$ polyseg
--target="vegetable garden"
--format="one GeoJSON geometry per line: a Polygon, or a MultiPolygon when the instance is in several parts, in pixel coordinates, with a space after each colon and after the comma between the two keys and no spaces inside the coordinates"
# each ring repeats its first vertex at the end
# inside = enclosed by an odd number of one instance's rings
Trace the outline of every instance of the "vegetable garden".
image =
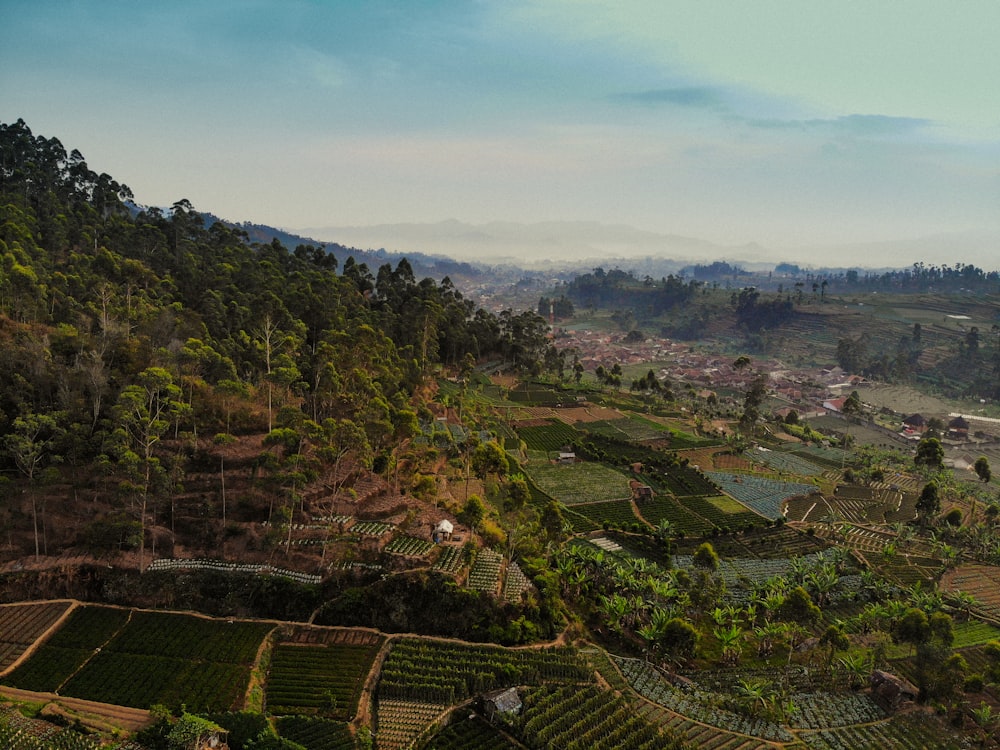
{"type": "Polygon", "coordinates": [[[192,711],[224,711],[239,705],[246,690],[250,668],[262,640],[272,628],[271,624],[220,620],[163,612],[134,612],[122,627],[121,618],[129,616],[124,611],[101,607],[88,608],[65,624],[55,636],[20,668],[6,678],[5,683],[26,689],[57,690],[64,695],[119,705],[146,708],[156,703],[172,706],[184,704],[192,711]]]}
{"type": "Polygon", "coordinates": [[[516,650],[487,646],[470,646],[427,639],[401,639],[394,642],[383,666],[378,687],[379,700],[388,699],[450,705],[483,692],[503,687],[552,681],[577,683],[591,681],[591,669],[573,648],[516,650]]]}
{"type": "Polygon", "coordinates": [[[521,716],[516,720],[515,728],[521,740],[532,749],[560,748],[566,750],[659,750],[678,746],[661,728],[639,716],[628,702],[611,692],[592,686],[547,687],[528,690],[523,700],[524,706],[521,716]]]}
{"type": "Polygon", "coordinates": [[[551,464],[543,454],[533,453],[530,462],[525,468],[531,478],[543,492],[566,505],[630,498],[631,492],[627,478],[619,472],[602,465],[590,462],[580,462],[572,464],[551,464]]]}
{"type": "Polygon", "coordinates": [[[784,510],[783,505],[787,498],[800,495],[808,495],[818,491],[815,485],[801,483],[777,481],[749,474],[734,474],[722,472],[710,472],[709,476],[727,493],[737,500],[765,517],[772,519],[782,517],[784,510]]]}
{"type": "Polygon", "coordinates": [[[313,717],[291,715],[279,717],[275,723],[278,732],[281,737],[296,743],[309,750],[353,750],[356,746],[355,738],[346,723],[313,717]]]}
{"type": "Polygon", "coordinates": [[[363,684],[380,649],[382,640],[378,639],[362,644],[333,642],[322,645],[303,645],[285,642],[278,643],[273,651],[265,689],[266,707],[271,714],[313,714],[348,721],[354,717],[363,684]]]}
{"type": "Polygon", "coordinates": [[[556,452],[561,450],[563,446],[571,445],[580,438],[580,433],[569,425],[557,420],[550,420],[544,425],[518,427],[516,431],[520,439],[524,441],[529,450],[549,452],[556,452]]]}

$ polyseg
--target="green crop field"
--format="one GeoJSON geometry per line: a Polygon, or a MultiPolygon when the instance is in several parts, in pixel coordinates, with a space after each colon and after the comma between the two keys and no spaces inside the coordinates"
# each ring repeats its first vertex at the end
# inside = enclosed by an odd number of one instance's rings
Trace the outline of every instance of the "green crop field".
{"type": "Polygon", "coordinates": [[[349,721],[354,716],[363,683],[381,646],[381,640],[362,645],[333,643],[322,645],[308,645],[296,643],[280,643],[274,649],[266,684],[266,705],[269,712],[275,714],[316,714],[349,721]]]}
{"type": "Polygon", "coordinates": [[[628,480],[624,475],[603,465],[591,462],[579,462],[571,464],[553,464],[537,454],[533,454],[530,463],[524,467],[531,478],[543,492],[566,505],[625,499],[631,496],[628,480]]]}
{"type": "Polygon", "coordinates": [[[273,626],[265,623],[218,620],[175,613],[127,611],[103,607],[84,607],[67,620],[50,641],[4,681],[8,684],[27,689],[59,691],[63,695],[114,704],[142,708],[158,703],[173,707],[183,704],[191,711],[226,711],[239,705],[245,692],[251,667],[261,642],[273,626]]]}

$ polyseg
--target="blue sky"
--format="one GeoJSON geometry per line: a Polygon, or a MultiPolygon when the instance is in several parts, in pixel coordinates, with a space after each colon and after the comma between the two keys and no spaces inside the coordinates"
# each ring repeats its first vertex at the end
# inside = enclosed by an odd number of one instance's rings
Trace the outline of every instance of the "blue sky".
{"type": "MultiPolygon", "coordinates": [[[[24,119],[36,134],[54,136],[133,189],[139,201],[163,206],[185,196],[201,211],[288,228],[434,221],[596,221],[732,244],[792,248],[960,233],[1000,236],[1000,4],[993,0],[864,2],[615,0],[360,2],[309,0],[178,0],[162,3],[109,0],[0,0],[0,120],[24,119]]],[[[958,261],[950,251],[933,262],[958,261]]]]}

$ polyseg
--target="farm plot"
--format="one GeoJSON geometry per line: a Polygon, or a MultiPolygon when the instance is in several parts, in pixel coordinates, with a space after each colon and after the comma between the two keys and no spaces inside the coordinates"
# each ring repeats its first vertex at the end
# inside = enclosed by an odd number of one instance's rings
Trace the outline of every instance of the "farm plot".
{"type": "Polygon", "coordinates": [[[721,472],[710,472],[709,476],[730,495],[740,502],[766,517],[772,519],[782,517],[784,510],[784,502],[787,498],[800,495],[808,495],[817,491],[816,485],[791,482],[784,482],[767,479],[750,474],[736,474],[721,472]]]}
{"type": "Polygon", "coordinates": [[[376,709],[376,729],[375,733],[376,745],[380,750],[400,750],[411,747],[415,740],[441,716],[443,708],[440,704],[386,699],[379,699],[376,709]]]}
{"type": "Polygon", "coordinates": [[[866,694],[796,693],[791,698],[799,709],[791,715],[790,727],[801,729],[825,729],[860,724],[865,724],[882,720],[886,717],[885,712],[866,694]]]}
{"type": "Polygon", "coordinates": [[[594,422],[585,426],[588,431],[614,438],[635,442],[641,442],[662,439],[672,434],[668,428],[637,416],[627,416],[611,420],[594,422]]]}
{"type": "Polygon", "coordinates": [[[431,567],[431,570],[455,575],[460,572],[465,562],[463,549],[456,546],[446,546],[441,548],[441,551],[437,559],[431,567]]]}
{"type": "MultiPolygon", "coordinates": [[[[745,599],[749,592],[748,587],[754,583],[761,583],[774,577],[787,577],[793,568],[793,559],[722,558],[719,562],[718,572],[726,582],[727,596],[740,600],[745,599]]],[[[691,555],[675,555],[673,561],[677,568],[689,569],[693,568],[693,559],[691,555]]],[[[818,552],[798,558],[808,565],[815,564],[823,554],[818,552]]],[[[847,575],[840,579],[843,583],[843,588],[852,588],[853,579],[847,575]]]]}
{"type": "Polygon", "coordinates": [[[382,639],[367,639],[368,643],[358,644],[335,642],[314,646],[283,642],[275,645],[265,687],[266,704],[269,712],[275,714],[314,714],[347,721],[353,718],[364,681],[382,644],[382,639]]]}
{"type": "Polygon", "coordinates": [[[717,695],[698,689],[683,690],[669,683],[657,669],[645,661],[621,657],[612,657],[632,689],[648,700],[664,707],[677,714],[716,728],[773,742],[795,742],[795,737],[784,727],[762,719],[748,717],[717,707],[717,695]]]}
{"type": "Polygon", "coordinates": [[[58,630],[23,664],[5,679],[3,683],[24,689],[46,692],[54,692],[93,655],[95,651],[108,642],[127,622],[130,614],[128,610],[97,606],[82,606],[76,608],[58,630]]]}
{"type": "Polygon", "coordinates": [[[224,711],[238,706],[246,689],[250,668],[261,642],[273,626],[266,623],[234,622],[163,612],[134,612],[129,622],[59,690],[68,696],[145,709],[156,702],[175,707],[183,703],[192,711],[224,711]]]}
{"type": "Polygon", "coordinates": [[[491,646],[472,646],[426,639],[400,639],[394,643],[383,665],[377,689],[379,700],[397,700],[450,705],[483,692],[497,688],[551,681],[578,683],[591,681],[592,675],[588,664],[571,648],[556,648],[517,650],[491,646]]]}
{"type": "Polygon", "coordinates": [[[523,711],[517,722],[516,730],[522,740],[531,748],[565,748],[569,750],[653,750],[664,747],[671,738],[658,726],[637,715],[628,702],[611,692],[592,686],[581,687],[544,687],[526,691],[523,711]]]}
{"type": "Polygon", "coordinates": [[[713,497],[693,497],[685,498],[682,502],[686,508],[705,519],[715,527],[723,529],[736,529],[748,526],[760,525],[766,522],[764,518],[728,496],[717,496],[713,497]]]}
{"type": "Polygon", "coordinates": [[[377,537],[389,532],[395,528],[393,524],[376,521],[363,521],[355,524],[350,530],[352,534],[377,537]]]}
{"type": "Polygon", "coordinates": [[[850,452],[843,449],[834,447],[812,446],[801,446],[794,449],[792,453],[808,460],[811,462],[820,464],[828,468],[838,469],[845,465],[851,457],[850,452]]]}
{"type": "Polygon", "coordinates": [[[525,468],[532,479],[543,492],[567,506],[582,503],[625,499],[631,496],[628,480],[623,474],[597,463],[581,462],[570,464],[553,464],[544,459],[538,460],[537,453],[525,468]]]}
{"type": "Polygon", "coordinates": [[[487,594],[496,595],[498,590],[500,575],[503,559],[502,555],[484,547],[478,553],[469,575],[468,586],[473,589],[487,594]]]}
{"type": "Polygon", "coordinates": [[[72,604],[68,602],[51,602],[49,603],[15,604],[0,606],[0,673],[12,664],[66,612],[72,604]]]}
{"type": "Polygon", "coordinates": [[[973,609],[994,620],[1000,620],[1000,567],[978,564],[966,564],[948,572],[941,581],[940,589],[945,595],[959,591],[974,596],[978,605],[973,609]]]}
{"type": "Polygon", "coordinates": [[[531,589],[531,583],[516,562],[511,561],[507,568],[503,588],[503,600],[513,603],[519,603],[524,593],[531,589]]]}
{"type": "Polygon", "coordinates": [[[588,519],[598,526],[608,526],[617,527],[630,526],[634,523],[640,523],[640,519],[636,517],[631,504],[628,500],[615,500],[606,502],[590,503],[583,503],[572,506],[572,511],[588,519]]]}
{"type": "Polygon", "coordinates": [[[0,746],[7,750],[98,750],[102,747],[100,739],[92,739],[70,727],[60,727],[47,721],[29,718],[22,715],[15,707],[6,707],[0,711],[0,746]]]}
{"type": "Polygon", "coordinates": [[[476,715],[472,715],[467,718],[452,723],[432,737],[427,746],[436,750],[515,750],[517,746],[512,743],[483,719],[476,715]]]}
{"type": "Polygon", "coordinates": [[[788,452],[767,450],[762,448],[755,448],[748,451],[749,457],[754,461],[764,465],[779,472],[804,476],[820,476],[825,469],[812,462],[788,452]]]}
{"type": "Polygon", "coordinates": [[[966,621],[956,622],[953,627],[954,639],[952,646],[956,648],[966,648],[981,645],[994,640],[1000,641],[1000,628],[987,623],[970,619],[966,621]]]}
{"type": "Polygon", "coordinates": [[[281,737],[296,743],[309,750],[354,750],[356,743],[354,737],[346,723],[313,717],[297,716],[282,716],[277,719],[276,726],[278,732],[281,737]]]}
{"type": "Polygon", "coordinates": [[[419,557],[425,556],[434,548],[434,544],[427,540],[409,536],[402,535],[394,538],[385,548],[385,552],[404,556],[419,557]]]}
{"type": "Polygon", "coordinates": [[[570,524],[574,533],[587,533],[600,529],[601,525],[590,518],[563,506],[563,513],[564,517],[570,524]]]}
{"type": "Polygon", "coordinates": [[[813,732],[799,731],[799,738],[814,750],[849,750],[890,748],[902,750],[925,750],[930,747],[939,750],[957,750],[967,745],[953,731],[932,715],[921,713],[910,713],[896,716],[881,722],[821,730],[813,732]]]}
{"type": "Polygon", "coordinates": [[[580,439],[580,433],[572,427],[558,420],[550,420],[543,425],[518,427],[516,431],[519,438],[524,441],[528,449],[549,452],[556,452],[580,439]]]}
{"type": "Polygon", "coordinates": [[[719,489],[706,474],[691,466],[673,466],[665,473],[662,481],[673,494],[678,497],[698,497],[718,494],[719,489]]]}
{"type": "Polygon", "coordinates": [[[676,532],[682,532],[686,535],[698,536],[709,533],[713,527],[707,520],[686,508],[677,500],[671,497],[657,497],[651,500],[644,501],[638,506],[639,512],[645,520],[654,526],[658,526],[663,519],[670,522],[676,532]]]}

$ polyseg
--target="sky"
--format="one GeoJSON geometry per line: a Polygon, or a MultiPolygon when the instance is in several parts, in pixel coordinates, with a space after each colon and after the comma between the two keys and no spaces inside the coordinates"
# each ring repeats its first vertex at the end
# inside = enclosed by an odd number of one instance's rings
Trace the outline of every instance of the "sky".
{"type": "MultiPolygon", "coordinates": [[[[1000,266],[1000,4],[994,0],[930,1],[912,0],[714,0],[371,0],[175,0],[170,3],[105,0],[0,0],[0,122],[23,119],[33,131],[81,151],[91,167],[129,185],[140,203],[167,206],[181,198],[227,219],[297,228],[433,222],[600,222],[734,246],[750,243],[805,252],[810,248],[924,238],[920,260],[1000,266]],[[958,257],[965,237],[970,257],[958,257]]],[[[846,259],[880,266],[871,256],[846,259]]]]}

